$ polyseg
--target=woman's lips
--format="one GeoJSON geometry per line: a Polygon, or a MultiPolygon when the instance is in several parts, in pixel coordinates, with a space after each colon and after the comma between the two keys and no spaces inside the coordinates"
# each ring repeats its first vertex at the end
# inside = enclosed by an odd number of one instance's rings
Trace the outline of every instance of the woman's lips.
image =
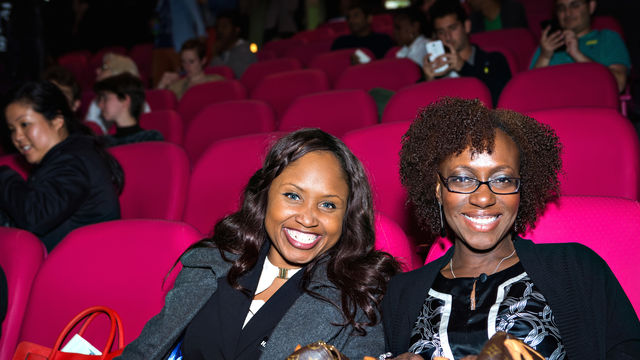
{"type": "Polygon", "coordinates": [[[481,232],[487,232],[492,230],[499,224],[499,220],[501,217],[501,215],[480,215],[462,214],[464,219],[468,226],[476,231],[481,232]]]}
{"type": "Polygon", "coordinates": [[[321,238],[323,236],[313,233],[304,232],[293,229],[288,228],[284,228],[284,233],[287,239],[292,246],[299,249],[305,250],[313,248],[321,238]]]}

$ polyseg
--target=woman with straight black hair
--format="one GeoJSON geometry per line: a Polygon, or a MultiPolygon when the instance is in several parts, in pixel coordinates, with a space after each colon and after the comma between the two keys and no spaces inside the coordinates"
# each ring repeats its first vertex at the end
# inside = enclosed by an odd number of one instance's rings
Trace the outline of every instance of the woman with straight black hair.
{"type": "Polygon", "coordinates": [[[118,195],[123,185],[123,172],[116,160],[107,153],[95,137],[88,135],[89,130],[76,120],[63,93],[53,83],[42,81],[27,83],[10,93],[6,99],[3,113],[14,145],[18,151],[33,168],[26,181],[19,173],[7,166],[0,166],[0,224],[29,230],[39,237],[50,251],[72,230],[81,226],[121,218],[118,195]]]}
{"type": "Polygon", "coordinates": [[[172,290],[168,293],[163,310],[147,323],[140,336],[123,351],[122,359],[166,359],[171,352],[181,351],[185,359],[283,359],[298,346],[321,340],[327,342],[352,359],[381,354],[384,347],[379,308],[388,280],[399,268],[392,256],[374,249],[375,238],[371,191],[362,165],[340,140],[320,130],[303,129],[283,137],[270,150],[262,167],[249,180],[240,210],[217,223],[212,237],[195,244],[180,257],[182,269],[172,290]]]}

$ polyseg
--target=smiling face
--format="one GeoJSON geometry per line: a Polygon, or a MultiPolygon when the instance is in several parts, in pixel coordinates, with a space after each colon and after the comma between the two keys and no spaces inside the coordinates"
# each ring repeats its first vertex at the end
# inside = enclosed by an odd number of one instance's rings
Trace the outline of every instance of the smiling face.
{"type": "Polygon", "coordinates": [[[33,110],[31,106],[21,103],[12,103],[6,108],[5,113],[12,140],[14,145],[30,164],[38,164],[50,149],[65,139],[67,135],[64,125],[64,120],[62,116],[59,116],[50,121],[46,119],[43,115],[33,110]]]}
{"type": "Polygon", "coordinates": [[[449,14],[435,19],[434,20],[434,28],[436,37],[452,48],[459,52],[471,45],[470,44],[468,34],[470,32],[471,24],[469,20],[466,20],[463,24],[455,14],[449,14]]]}
{"type": "Polygon", "coordinates": [[[337,243],[342,233],[342,226],[347,206],[349,188],[339,161],[332,153],[324,151],[313,151],[289,164],[273,181],[269,189],[267,209],[265,219],[265,227],[272,244],[268,255],[270,262],[279,267],[288,268],[303,266],[331,248],[337,243]]]}
{"type": "Polygon", "coordinates": [[[186,76],[190,78],[200,74],[203,72],[204,65],[205,63],[205,59],[199,59],[196,49],[186,49],[181,52],[181,64],[186,74],[186,76]]]}
{"type": "MultiPolygon", "coordinates": [[[[441,204],[448,224],[453,231],[457,240],[466,244],[469,248],[479,251],[491,250],[503,239],[510,239],[513,226],[517,215],[520,199],[519,193],[507,195],[497,195],[490,191],[487,185],[482,185],[472,194],[462,194],[450,192],[439,180],[436,186],[436,197],[441,204]]],[[[452,176],[464,176],[486,181],[502,177],[519,177],[519,152],[516,144],[507,134],[500,130],[496,130],[494,150],[490,155],[486,152],[474,154],[468,149],[456,156],[449,156],[439,167],[440,172],[444,178],[452,176]]]]}

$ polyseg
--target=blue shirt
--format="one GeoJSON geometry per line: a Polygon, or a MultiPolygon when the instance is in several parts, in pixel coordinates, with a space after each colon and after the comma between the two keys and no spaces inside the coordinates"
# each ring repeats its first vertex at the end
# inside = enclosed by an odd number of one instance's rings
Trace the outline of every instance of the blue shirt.
{"type": "MultiPolygon", "coordinates": [[[[607,29],[593,30],[578,39],[578,46],[580,51],[586,56],[596,62],[604,65],[608,67],[613,64],[620,64],[626,66],[628,70],[631,66],[629,53],[622,39],[618,33],[607,29]]],[[[565,51],[559,51],[554,53],[550,60],[549,65],[555,65],[575,62],[571,56],[565,51]]],[[[529,68],[533,68],[540,55],[540,47],[537,47],[529,68]]]]}

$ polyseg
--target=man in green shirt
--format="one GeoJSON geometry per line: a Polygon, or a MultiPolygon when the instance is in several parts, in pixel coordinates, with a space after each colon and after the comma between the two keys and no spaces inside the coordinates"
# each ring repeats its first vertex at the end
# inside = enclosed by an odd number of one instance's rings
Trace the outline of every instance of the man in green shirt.
{"type": "Polygon", "coordinates": [[[551,26],[547,26],[543,31],[540,41],[540,45],[536,51],[531,63],[531,68],[538,68],[553,65],[577,62],[597,62],[607,66],[614,76],[618,85],[619,92],[624,90],[630,65],[630,59],[628,51],[621,37],[616,33],[610,30],[591,30],[591,17],[596,7],[596,0],[555,0],[555,11],[561,30],[551,33],[551,26]],[[558,50],[564,45],[566,50],[558,50]]]}

